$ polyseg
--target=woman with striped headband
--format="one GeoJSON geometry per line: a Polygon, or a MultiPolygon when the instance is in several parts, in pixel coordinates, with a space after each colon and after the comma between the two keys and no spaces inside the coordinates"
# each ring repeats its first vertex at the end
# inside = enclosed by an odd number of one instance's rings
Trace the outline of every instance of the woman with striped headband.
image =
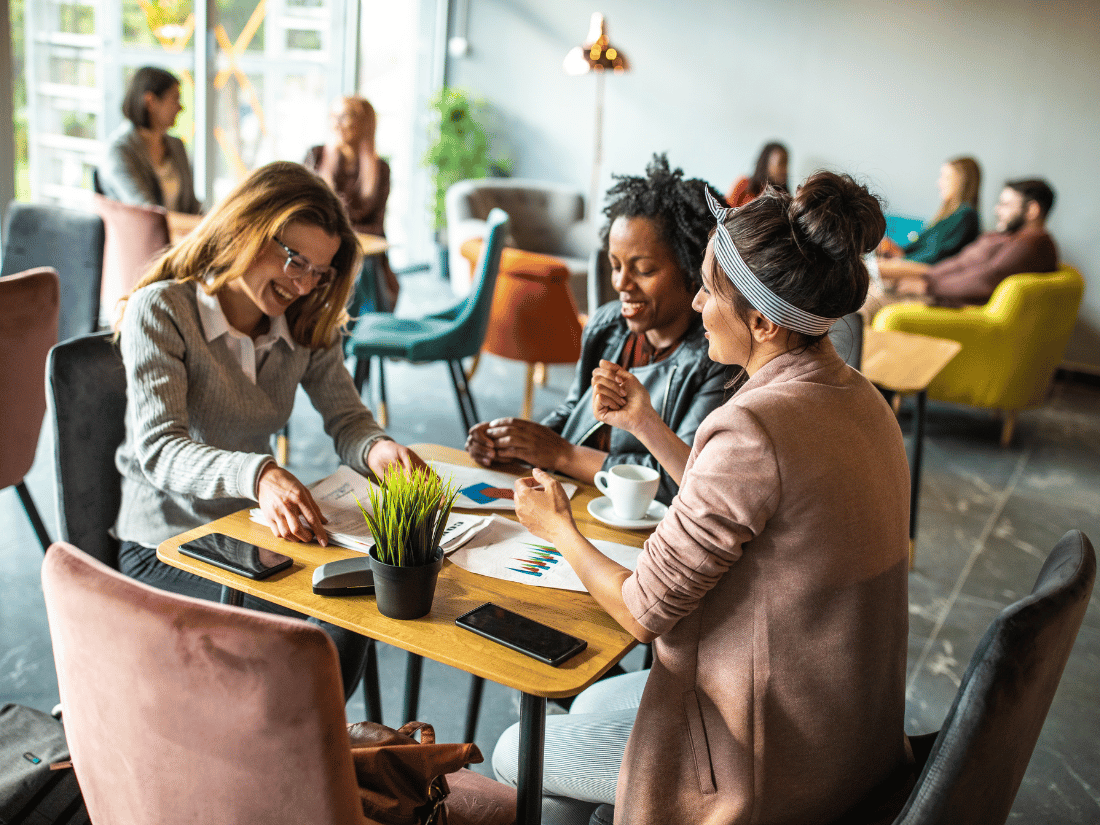
{"type": "Polygon", "coordinates": [[[907,625],[908,472],[902,437],[894,416],[874,386],[842,361],[825,334],[834,320],[860,307],[869,282],[861,257],[876,247],[886,225],[877,199],[849,177],[820,171],[792,196],[772,189],[737,211],[711,204],[718,222],[703,263],[703,286],[695,300],[708,335],[710,359],[743,366],[745,379],[735,394],[701,424],[690,451],[647,413],[639,385],[609,362],[594,374],[596,415],[633,432],[680,483],[680,491],[631,572],[603,556],[577,532],[561,487],[545,472],[517,482],[517,513],[528,529],[555,543],[602,606],[641,641],[655,643],[653,670],[603,680],[573,704],[595,712],[549,717],[546,730],[548,791],[606,802],[610,754],[624,747],[615,796],[616,823],[806,823],[891,821],[911,783],[911,756],[903,728],[907,625]],[[555,788],[552,779],[571,765],[574,773],[555,788]]]}

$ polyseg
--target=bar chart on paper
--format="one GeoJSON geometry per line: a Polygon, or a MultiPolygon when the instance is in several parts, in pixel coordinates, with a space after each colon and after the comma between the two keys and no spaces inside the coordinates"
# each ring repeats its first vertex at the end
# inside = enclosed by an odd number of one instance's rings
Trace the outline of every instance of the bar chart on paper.
{"type": "MultiPolygon", "coordinates": [[[[514,521],[494,515],[490,524],[474,536],[467,544],[447,556],[455,563],[470,572],[524,584],[586,592],[585,588],[559,551],[536,536],[514,521]]],[[[631,570],[635,569],[641,549],[603,540],[592,540],[593,544],[604,554],[631,570]]]]}

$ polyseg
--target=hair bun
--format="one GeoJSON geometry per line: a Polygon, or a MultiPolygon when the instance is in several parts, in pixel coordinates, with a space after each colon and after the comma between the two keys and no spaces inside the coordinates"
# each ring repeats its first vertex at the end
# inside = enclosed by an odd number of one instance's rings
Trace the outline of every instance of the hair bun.
{"type": "Polygon", "coordinates": [[[788,210],[788,219],[801,235],[835,261],[841,261],[873,251],[885,234],[886,224],[880,201],[865,187],[849,176],[821,171],[810,176],[801,186],[790,202],[788,210]]]}

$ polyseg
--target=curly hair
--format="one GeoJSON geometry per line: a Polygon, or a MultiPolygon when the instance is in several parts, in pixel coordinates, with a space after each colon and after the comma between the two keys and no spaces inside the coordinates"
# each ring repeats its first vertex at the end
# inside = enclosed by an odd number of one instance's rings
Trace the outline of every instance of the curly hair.
{"type": "Polygon", "coordinates": [[[722,195],[707,182],[697,178],[685,179],[681,168],[670,169],[666,153],[656,154],[646,168],[646,176],[613,175],[615,182],[607,192],[608,203],[603,209],[607,222],[601,232],[602,249],[607,250],[611,226],[617,218],[645,217],[655,224],[663,241],[672,253],[691,292],[697,291],[701,283],[701,268],[710,232],[716,226],[705,199],[704,190],[708,188],[722,202],[722,195]]]}

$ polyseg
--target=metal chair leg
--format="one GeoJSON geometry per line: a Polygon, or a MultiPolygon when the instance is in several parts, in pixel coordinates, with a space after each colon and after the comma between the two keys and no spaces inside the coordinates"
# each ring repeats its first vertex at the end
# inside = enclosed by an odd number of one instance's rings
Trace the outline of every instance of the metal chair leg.
{"type": "Polygon", "coordinates": [[[21,480],[15,485],[18,496],[35,532],[44,552],[48,549],[51,541],[25,482],[21,480]]]}
{"type": "Polygon", "coordinates": [[[377,363],[378,369],[379,389],[378,422],[382,427],[388,426],[388,414],[384,366],[384,361],[380,356],[377,363]]]}
{"type": "Polygon", "coordinates": [[[371,357],[367,356],[360,357],[356,356],[353,380],[357,391],[361,398],[364,386],[369,386],[371,357]]]}
{"type": "Polygon", "coordinates": [[[479,420],[471,393],[460,361],[455,360],[448,363],[464,427],[467,431],[479,420]]]}

